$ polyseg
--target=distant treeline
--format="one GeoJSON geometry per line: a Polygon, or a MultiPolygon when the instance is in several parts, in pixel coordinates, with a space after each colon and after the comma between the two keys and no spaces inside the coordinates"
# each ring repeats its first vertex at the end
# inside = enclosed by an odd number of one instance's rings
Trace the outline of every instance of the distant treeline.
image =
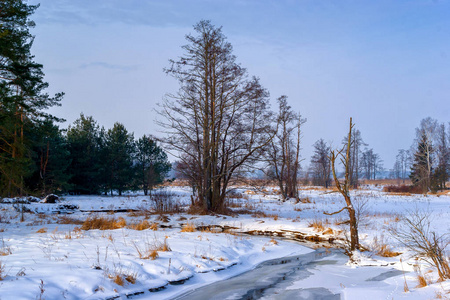
{"type": "Polygon", "coordinates": [[[133,134],[128,132],[124,125],[116,122],[111,130],[100,127],[92,117],[87,117],[82,114],[67,130],[61,130],[49,120],[32,128],[32,139],[22,165],[24,177],[22,189],[8,189],[8,180],[2,180],[2,196],[16,196],[22,194],[44,195],[50,193],[95,194],[116,192],[121,195],[123,191],[143,189],[146,194],[156,185],[162,182],[171,167],[166,154],[151,137],[145,135],[135,141],[133,134]]]}

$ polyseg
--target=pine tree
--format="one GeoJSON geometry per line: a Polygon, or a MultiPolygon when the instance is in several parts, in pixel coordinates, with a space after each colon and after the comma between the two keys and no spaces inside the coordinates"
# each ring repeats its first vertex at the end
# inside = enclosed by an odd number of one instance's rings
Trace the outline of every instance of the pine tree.
{"type": "Polygon", "coordinates": [[[166,154],[156,143],[153,139],[145,135],[136,142],[136,179],[144,191],[144,194],[147,195],[149,190],[151,191],[154,186],[163,182],[164,179],[171,167],[166,154]]]}
{"type": "Polygon", "coordinates": [[[43,196],[49,193],[65,192],[69,190],[70,186],[69,181],[71,174],[67,171],[71,161],[66,138],[63,135],[60,129],[56,126],[52,120],[45,120],[38,124],[33,130],[33,163],[34,169],[32,175],[25,180],[29,191],[34,191],[43,196]]]}
{"type": "Polygon", "coordinates": [[[31,50],[34,38],[28,30],[35,25],[29,18],[38,6],[25,4],[23,0],[2,0],[0,4],[0,174],[1,178],[0,185],[2,193],[10,196],[24,194],[24,179],[32,167],[31,156],[31,145],[27,129],[42,120],[48,118],[56,120],[56,118],[46,114],[44,110],[59,103],[63,94],[58,94],[51,98],[43,91],[49,86],[43,79],[42,65],[35,62],[31,50]]]}
{"type": "Polygon", "coordinates": [[[129,134],[123,124],[115,123],[113,128],[108,130],[105,139],[105,148],[104,169],[107,180],[108,187],[112,195],[115,189],[121,196],[123,191],[130,189],[133,181],[133,170],[134,142],[133,134],[129,134]]]}
{"type": "Polygon", "coordinates": [[[71,192],[77,194],[95,194],[100,192],[101,178],[101,165],[100,161],[102,145],[99,126],[95,120],[90,116],[85,117],[82,113],[79,118],[68,128],[67,135],[68,148],[71,156],[71,162],[68,171],[71,176],[70,182],[72,185],[71,192]]]}

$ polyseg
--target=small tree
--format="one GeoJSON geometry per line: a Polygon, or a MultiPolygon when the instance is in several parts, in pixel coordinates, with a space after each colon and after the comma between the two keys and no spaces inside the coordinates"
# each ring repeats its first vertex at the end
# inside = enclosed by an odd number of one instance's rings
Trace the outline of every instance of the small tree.
{"type": "Polygon", "coordinates": [[[351,134],[352,136],[352,130],[354,126],[352,122],[352,118],[350,118],[350,127],[348,135],[348,138],[345,155],[345,157],[343,153],[345,147],[340,150],[332,150],[329,158],[331,162],[332,172],[335,184],[338,190],[344,197],[346,204],[342,209],[336,212],[330,214],[326,213],[324,214],[331,215],[336,214],[342,212],[343,210],[347,210],[349,216],[350,236],[350,252],[359,249],[358,225],[358,221],[356,216],[356,212],[351,200],[349,192],[350,180],[349,181],[350,157],[350,152],[352,141],[351,134]],[[345,169],[345,175],[344,182],[341,183],[337,177],[335,164],[338,157],[340,157],[343,165],[345,169]]]}
{"type": "Polygon", "coordinates": [[[152,190],[155,185],[162,183],[170,168],[170,164],[167,158],[167,154],[157,145],[156,141],[145,135],[136,142],[136,168],[138,184],[143,188],[145,196],[152,190]]]}

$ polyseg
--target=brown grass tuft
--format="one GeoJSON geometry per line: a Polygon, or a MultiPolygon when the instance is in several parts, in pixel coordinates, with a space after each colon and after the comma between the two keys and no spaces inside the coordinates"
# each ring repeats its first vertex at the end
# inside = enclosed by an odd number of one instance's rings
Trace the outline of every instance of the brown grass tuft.
{"type": "Polygon", "coordinates": [[[125,276],[125,280],[130,283],[133,284],[137,283],[136,282],[136,274],[128,274],[125,276]]]}
{"type": "MultiPolygon", "coordinates": [[[[157,251],[157,250],[154,249],[152,250],[151,251],[147,257],[147,259],[150,258],[153,260],[154,260],[159,257],[159,255],[157,251]]],[[[146,257],[142,258],[145,259],[145,258],[146,257]]]]}
{"type": "Polygon", "coordinates": [[[36,233],[47,233],[47,228],[44,227],[36,231],[36,233]]]}
{"type": "Polygon", "coordinates": [[[95,216],[91,216],[86,219],[82,225],[81,229],[86,230],[96,229],[105,230],[110,230],[122,228],[126,226],[126,221],[124,218],[120,217],[117,219],[113,217],[111,218],[107,218],[95,216]]]}
{"type": "Polygon", "coordinates": [[[112,275],[112,278],[113,282],[120,286],[123,286],[125,283],[121,274],[114,274],[116,275],[112,275]]]}
{"type": "Polygon", "coordinates": [[[128,228],[141,231],[147,229],[151,227],[151,224],[146,220],[144,220],[139,223],[129,225],[128,228]]]}
{"type": "Polygon", "coordinates": [[[195,232],[196,230],[196,228],[194,224],[189,222],[188,222],[182,227],[181,232],[195,232]]]}
{"type": "Polygon", "coordinates": [[[419,273],[418,275],[417,273],[417,279],[418,283],[417,288],[422,288],[427,286],[428,284],[426,279],[425,276],[419,273]]]}
{"type": "Polygon", "coordinates": [[[320,231],[320,232],[325,230],[325,228],[324,224],[322,220],[314,220],[309,223],[308,222],[308,227],[310,227],[314,229],[316,231],[320,231]]]}

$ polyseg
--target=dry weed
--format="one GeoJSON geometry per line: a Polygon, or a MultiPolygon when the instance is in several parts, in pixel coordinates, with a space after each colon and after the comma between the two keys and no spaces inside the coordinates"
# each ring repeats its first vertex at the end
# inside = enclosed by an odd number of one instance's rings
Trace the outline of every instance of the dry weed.
{"type": "Polygon", "coordinates": [[[107,218],[95,216],[91,216],[86,219],[82,225],[81,229],[86,230],[96,229],[105,230],[110,230],[122,228],[126,226],[126,221],[124,218],[120,217],[117,219],[113,217],[111,218],[107,218]]]}
{"type": "Polygon", "coordinates": [[[128,228],[141,231],[147,229],[151,227],[151,224],[146,220],[144,220],[139,223],[129,225],[128,228]]]}
{"type": "Polygon", "coordinates": [[[310,227],[314,229],[315,231],[319,231],[321,232],[325,230],[324,222],[321,220],[317,220],[317,219],[308,223],[308,227],[310,227]]]}
{"type": "Polygon", "coordinates": [[[186,223],[186,224],[182,226],[181,232],[195,232],[196,230],[196,228],[194,224],[189,222],[186,223]]]}
{"type": "Polygon", "coordinates": [[[58,224],[70,224],[79,225],[83,224],[83,221],[81,220],[66,216],[60,216],[57,221],[58,224]]]}
{"type": "Polygon", "coordinates": [[[47,233],[47,228],[45,227],[42,228],[36,231],[36,233],[47,233]]]}

